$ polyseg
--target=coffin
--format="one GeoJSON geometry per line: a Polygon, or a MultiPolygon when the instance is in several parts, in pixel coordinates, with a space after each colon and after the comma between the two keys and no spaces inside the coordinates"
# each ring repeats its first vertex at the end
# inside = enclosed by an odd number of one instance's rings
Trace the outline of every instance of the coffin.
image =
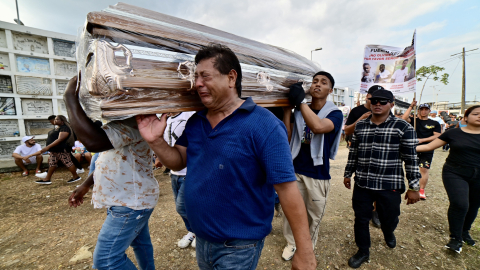
{"type": "Polygon", "coordinates": [[[319,71],[320,67],[307,59],[291,51],[245,38],[189,21],[130,5],[119,3],[102,11],[88,13],[85,26],[78,39],[77,54],[77,66],[82,75],[79,97],[81,103],[90,118],[108,121],[124,119],[139,114],[145,114],[186,111],[196,111],[204,108],[195,90],[194,81],[194,58],[199,49],[212,43],[219,43],[227,46],[234,51],[241,63],[243,79],[242,84],[242,97],[251,97],[258,105],[266,107],[279,107],[289,105],[286,95],[291,84],[303,81],[306,88],[311,80],[312,75],[319,71]]]}

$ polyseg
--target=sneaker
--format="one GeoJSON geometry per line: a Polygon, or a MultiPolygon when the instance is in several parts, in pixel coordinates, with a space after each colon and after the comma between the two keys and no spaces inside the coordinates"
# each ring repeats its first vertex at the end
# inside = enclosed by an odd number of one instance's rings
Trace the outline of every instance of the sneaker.
{"type": "Polygon", "coordinates": [[[183,237],[182,239],[178,241],[178,247],[181,248],[185,248],[189,246],[193,241],[195,238],[195,234],[191,232],[190,232],[184,236],[183,237]]]}
{"type": "Polygon", "coordinates": [[[196,237],[195,237],[192,242],[191,245],[191,247],[196,248],[196,237]]]}
{"type": "Polygon", "coordinates": [[[375,227],[379,228],[381,227],[381,223],[378,216],[378,212],[377,211],[373,211],[372,214],[372,222],[375,227]]]}
{"type": "Polygon", "coordinates": [[[76,172],[77,174],[81,174],[85,172],[83,168],[81,169],[77,169],[76,172]]]}
{"type": "Polygon", "coordinates": [[[462,242],[455,239],[456,238],[451,238],[449,242],[445,247],[448,249],[453,251],[459,254],[462,250],[462,242]]]}
{"type": "Polygon", "coordinates": [[[296,250],[296,246],[289,244],[284,248],[282,255],[282,258],[287,261],[291,260],[292,259],[294,255],[296,250]]]}
{"type": "Polygon", "coordinates": [[[463,242],[471,246],[475,246],[476,243],[474,239],[470,236],[469,231],[464,231],[462,234],[463,242]]]}
{"type": "Polygon", "coordinates": [[[426,197],[424,189],[420,189],[419,192],[421,201],[422,200],[426,200],[426,197]]]}
{"type": "Polygon", "coordinates": [[[22,173],[22,177],[23,175],[24,177],[29,175],[29,173],[30,172],[26,171],[22,173]]]}
{"type": "Polygon", "coordinates": [[[73,178],[67,181],[67,183],[73,183],[78,181],[81,180],[81,177],[80,177],[73,179],[73,178]]]}
{"type": "Polygon", "coordinates": [[[47,172],[42,172],[44,173],[36,173],[35,176],[39,178],[43,178],[42,179],[46,178],[47,174],[47,172]]]}
{"type": "Polygon", "coordinates": [[[53,183],[49,180],[46,181],[40,180],[36,181],[35,182],[35,183],[40,184],[49,185],[53,183]]]}
{"type": "Polygon", "coordinates": [[[369,254],[366,254],[360,251],[359,250],[356,254],[351,257],[348,261],[348,265],[353,268],[358,268],[365,262],[369,261],[369,254]]]}

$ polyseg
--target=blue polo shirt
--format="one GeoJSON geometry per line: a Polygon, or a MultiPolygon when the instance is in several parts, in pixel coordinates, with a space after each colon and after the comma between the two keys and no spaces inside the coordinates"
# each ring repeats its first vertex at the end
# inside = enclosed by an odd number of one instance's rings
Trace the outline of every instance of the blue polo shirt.
{"type": "Polygon", "coordinates": [[[207,110],[201,111],[195,114],[188,120],[182,136],[176,141],[177,145],[187,147],[187,173],[185,185],[185,198],[187,217],[193,231],[200,238],[213,242],[221,242],[234,239],[262,239],[270,233],[274,210],[274,189],[272,185],[296,180],[285,127],[283,123],[267,110],[256,105],[249,97],[240,107],[229,116],[224,119],[213,129],[206,117],[207,110]]]}

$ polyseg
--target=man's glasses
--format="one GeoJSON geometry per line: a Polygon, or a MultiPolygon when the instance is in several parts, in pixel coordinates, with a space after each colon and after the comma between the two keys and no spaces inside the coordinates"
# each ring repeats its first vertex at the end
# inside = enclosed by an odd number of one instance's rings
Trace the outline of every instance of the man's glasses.
{"type": "Polygon", "coordinates": [[[380,105],[385,105],[389,103],[391,101],[387,99],[371,99],[371,103],[372,105],[376,105],[379,101],[380,103],[380,105]]]}

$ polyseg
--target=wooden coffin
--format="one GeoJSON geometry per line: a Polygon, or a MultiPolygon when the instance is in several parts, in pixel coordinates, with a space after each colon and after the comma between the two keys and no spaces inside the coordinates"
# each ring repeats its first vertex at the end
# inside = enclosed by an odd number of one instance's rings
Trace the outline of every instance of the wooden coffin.
{"type": "Polygon", "coordinates": [[[87,22],[77,49],[78,69],[82,74],[80,93],[80,100],[88,115],[93,119],[118,120],[140,114],[145,114],[200,110],[204,108],[195,90],[194,83],[194,57],[198,50],[212,43],[219,43],[227,46],[234,51],[242,65],[242,97],[252,97],[257,104],[266,107],[288,106],[286,94],[290,85],[299,81],[310,82],[313,74],[321,69],[312,62],[293,52],[277,47],[244,38],[196,23],[126,4],[119,3],[99,12],[92,12],[87,15],[87,22]]]}

